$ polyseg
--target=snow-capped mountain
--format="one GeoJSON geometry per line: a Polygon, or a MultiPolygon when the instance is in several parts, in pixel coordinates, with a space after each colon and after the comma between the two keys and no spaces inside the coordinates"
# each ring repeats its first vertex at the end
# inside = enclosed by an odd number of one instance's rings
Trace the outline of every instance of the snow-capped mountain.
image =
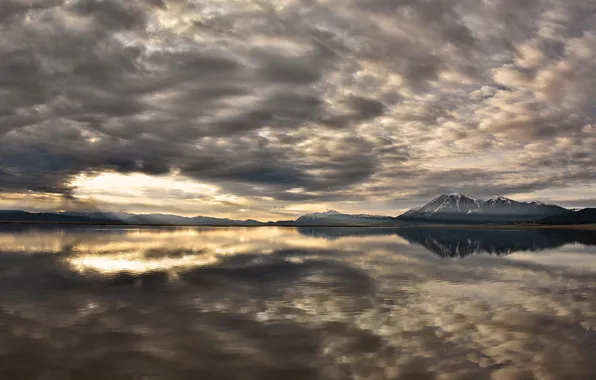
{"type": "Polygon", "coordinates": [[[384,225],[393,224],[396,218],[385,216],[380,216],[361,214],[346,214],[333,210],[329,210],[324,212],[317,212],[303,215],[295,221],[295,225],[384,225]]]}
{"type": "Polygon", "coordinates": [[[502,205],[508,205],[519,204],[520,202],[515,201],[511,199],[501,196],[496,196],[498,197],[491,198],[485,201],[484,202],[482,206],[486,208],[496,208],[502,205]]]}
{"type": "Polygon", "coordinates": [[[556,214],[567,211],[567,210],[559,206],[545,204],[541,202],[520,202],[504,197],[496,197],[485,201],[479,209],[473,212],[476,215],[490,215],[506,217],[521,217],[531,219],[537,219],[556,214]]]}
{"type": "Polygon", "coordinates": [[[421,208],[422,207],[415,207],[408,210],[403,214],[400,216],[406,217],[404,216],[413,215],[418,212],[421,208]]]}
{"type": "Polygon", "coordinates": [[[298,218],[297,221],[299,220],[310,221],[315,221],[323,219],[330,218],[339,217],[343,215],[348,215],[346,214],[342,214],[335,210],[328,210],[324,212],[316,212],[308,214],[306,214],[298,218]]]}
{"type": "Polygon", "coordinates": [[[438,196],[422,207],[410,210],[401,216],[427,217],[438,216],[458,215],[467,214],[479,209],[482,205],[484,203],[480,200],[456,193],[438,196]]]}
{"type": "Polygon", "coordinates": [[[454,193],[437,197],[424,206],[410,210],[398,217],[398,219],[406,221],[432,222],[487,223],[527,221],[537,220],[552,215],[558,214],[568,210],[555,205],[549,205],[538,202],[519,202],[502,196],[491,198],[486,201],[469,197],[458,193],[454,193]]]}

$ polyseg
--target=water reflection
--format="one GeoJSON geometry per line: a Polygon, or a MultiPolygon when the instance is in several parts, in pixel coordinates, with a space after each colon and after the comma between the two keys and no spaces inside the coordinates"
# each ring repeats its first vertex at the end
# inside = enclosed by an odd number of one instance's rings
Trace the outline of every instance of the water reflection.
{"type": "Polygon", "coordinates": [[[85,228],[47,229],[29,228],[0,231],[0,379],[448,379],[596,379],[596,281],[596,250],[591,232],[547,230],[524,231],[388,229],[193,228],[85,228]],[[461,261],[443,259],[470,255],[461,261]]]}
{"type": "Polygon", "coordinates": [[[463,257],[474,254],[483,253],[498,255],[504,255],[516,252],[530,251],[534,252],[562,247],[569,244],[596,245],[596,231],[576,229],[517,229],[509,228],[505,229],[485,228],[423,228],[419,227],[397,228],[319,228],[299,227],[297,231],[306,236],[320,237],[333,240],[348,236],[375,236],[392,235],[401,237],[411,243],[422,246],[441,257],[463,257]]]}

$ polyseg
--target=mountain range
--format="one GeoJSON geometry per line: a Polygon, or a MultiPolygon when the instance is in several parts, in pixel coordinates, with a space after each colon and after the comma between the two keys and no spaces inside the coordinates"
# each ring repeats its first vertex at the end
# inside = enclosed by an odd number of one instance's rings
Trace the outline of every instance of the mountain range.
{"type": "Polygon", "coordinates": [[[334,210],[330,210],[320,213],[313,213],[304,215],[298,218],[293,224],[301,226],[304,225],[318,225],[322,224],[331,225],[388,225],[395,224],[395,218],[388,216],[379,216],[363,214],[344,214],[334,210]]]}
{"type": "Polygon", "coordinates": [[[62,212],[57,215],[73,217],[86,218],[93,220],[106,220],[115,223],[142,225],[179,225],[186,226],[201,225],[254,226],[263,225],[263,223],[258,221],[249,219],[245,220],[234,220],[226,218],[218,218],[202,216],[188,217],[170,214],[136,214],[117,212],[62,212]]]}
{"type": "Polygon", "coordinates": [[[411,209],[397,218],[401,221],[443,223],[499,223],[522,222],[532,222],[570,211],[562,207],[536,202],[520,202],[504,197],[491,198],[486,201],[469,197],[462,194],[453,193],[453,194],[438,196],[422,207],[411,209]]]}
{"type": "Polygon", "coordinates": [[[134,225],[222,226],[389,226],[419,224],[506,224],[527,223],[543,225],[563,225],[596,223],[596,209],[570,210],[559,206],[537,202],[521,202],[503,197],[497,197],[486,200],[475,199],[462,194],[453,193],[438,196],[423,206],[411,209],[398,217],[361,214],[347,214],[332,210],[302,215],[295,220],[261,222],[253,219],[239,220],[201,216],[188,217],[168,214],[137,214],[118,212],[103,212],[99,211],[83,212],[79,211],[34,213],[17,210],[0,211],[0,222],[99,224],[134,225]]]}

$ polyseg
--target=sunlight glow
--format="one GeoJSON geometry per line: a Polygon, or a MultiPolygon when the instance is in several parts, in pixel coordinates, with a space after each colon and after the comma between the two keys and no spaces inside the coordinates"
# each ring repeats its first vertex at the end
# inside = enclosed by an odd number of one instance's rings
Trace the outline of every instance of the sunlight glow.
{"type": "Polygon", "coordinates": [[[151,176],[139,173],[125,174],[106,172],[95,176],[89,176],[84,174],[77,176],[71,184],[77,188],[77,193],[81,193],[92,192],[108,188],[114,191],[138,191],[150,189],[159,189],[163,191],[179,190],[187,193],[206,194],[210,195],[217,192],[218,188],[214,186],[195,182],[185,177],[172,175],[168,176],[151,176]]]}

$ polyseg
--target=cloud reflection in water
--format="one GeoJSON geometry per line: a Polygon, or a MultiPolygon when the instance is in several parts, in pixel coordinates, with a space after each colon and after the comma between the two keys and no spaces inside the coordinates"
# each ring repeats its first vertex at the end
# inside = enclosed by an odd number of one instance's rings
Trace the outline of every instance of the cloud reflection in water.
{"type": "Polygon", "coordinates": [[[592,364],[596,356],[596,271],[596,249],[576,243],[591,243],[591,233],[521,232],[516,242],[496,231],[363,229],[358,230],[266,228],[240,229],[107,229],[72,228],[7,230],[0,234],[0,287],[0,378],[5,379],[281,379],[561,379],[594,379],[596,372],[592,364]],[[491,237],[498,236],[498,255],[481,254],[485,247],[494,247],[491,237]],[[442,257],[461,257],[474,252],[463,260],[447,260],[442,257]],[[568,261],[582,261],[582,266],[568,265],[568,261]],[[433,255],[426,249],[441,247],[433,255]]]}

